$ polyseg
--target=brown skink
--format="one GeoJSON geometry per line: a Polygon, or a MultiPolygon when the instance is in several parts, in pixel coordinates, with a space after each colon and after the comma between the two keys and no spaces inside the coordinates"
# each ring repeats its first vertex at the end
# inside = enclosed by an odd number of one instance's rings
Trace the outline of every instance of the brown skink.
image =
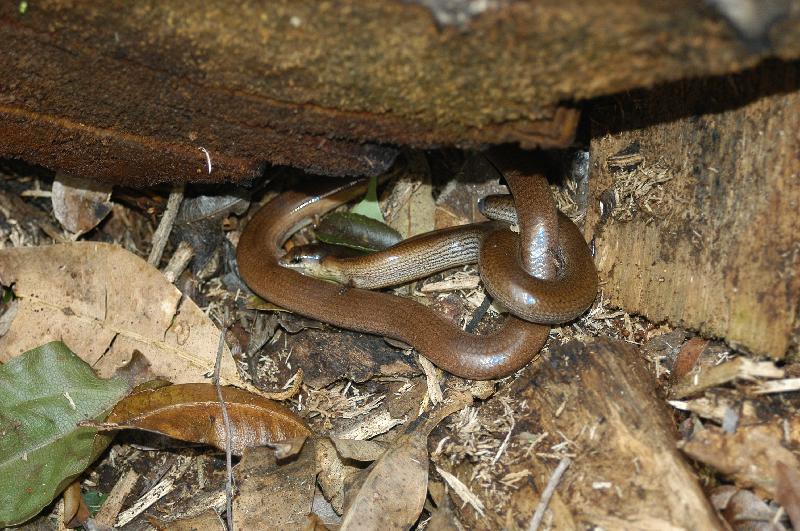
{"type": "Polygon", "coordinates": [[[535,323],[552,324],[567,322],[581,315],[594,301],[597,290],[597,274],[590,252],[580,232],[571,220],[556,210],[546,179],[540,175],[523,175],[513,170],[506,170],[506,178],[515,196],[491,196],[481,201],[481,210],[487,217],[507,223],[477,223],[430,232],[405,240],[385,250],[358,257],[329,255],[321,247],[316,254],[304,246],[292,250],[280,260],[281,265],[296,269],[306,274],[359,288],[372,289],[402,284],[462,265],[478,262],[485,289],[516,316],[535,323]],[[508,229],[509,224],[519,226],[519,235],[508,229]],[[518,218],[515,207],[527,214],[518,218]]]}
{"type": "MultiPolygon", "coordinates": [[[[465,332],[426,307],[412,300],[389,294],[339,286],[325,281],[305,276],[280,265],[283,244],[293,232],[309,222],[312,216],[322,214],[364,193],[365,182],[336,180],[317,192],[286,191],[262,208],[246,227],[239,242],[238,253],[239,269],[243,279],[259,295],[291,311],[345,328],[389,337],[408,343],[442,369],[461,377],[475,379],[492,379],[507,376],[528,363],[539,351],[547,338],[548,328],[508,316],[500,328],[489,335],[474,335],[465,332]]],[[[519,256],[521,262],[534,264],[555,245],[551,222],[544,221],[545,228],[532,236],[525,234],[528,247],[538,246],[536,254],[514,251],[506,256],[519,256]]],[[[508,226],[498,223],[488,223],[479,229],[488,242],[496,232],[509,233],[508,226]]],[[[542,224],[540,214],[519,219],[523,230],[542,224]]],[[[521,197],[526,203],[528,187],[523,185],[521,197]]]]}
{"type": "MultiPolygon", "coordinates": [[[[309,222],[312,216],[322,214],[362,194],[367,182],[334,180],[320,190],[312,192],[286,191],[265,205],[250,221],[244,230],[238,244],[237,259],[241,276],[254,292],[268,300],[291,311],[344,328],[389,337],[408,344],[445,371],[468,379],[494,379],[508,376],[528,363],[541,349],[548,336],[549,327],[531,323],[512,316],[507,316],[498,330],[486,335],[469,334],[430,309],[412,300],[385,293],[346,287],[303,275],[280,265],[283,244],[293,232],[309,222]]],[[[496,225],[498,231],[508,231],[507,226],[496,225]]]]}

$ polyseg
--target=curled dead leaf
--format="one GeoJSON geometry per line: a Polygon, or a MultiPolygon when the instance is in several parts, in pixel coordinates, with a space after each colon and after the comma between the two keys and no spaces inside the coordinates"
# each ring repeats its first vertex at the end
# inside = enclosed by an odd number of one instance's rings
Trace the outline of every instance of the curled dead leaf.
{"type": "MultiPolygon", "coordinates": [[[[138,429],[154,432],[185,441],[208,444],[224,450],[226,438],[222,412],[213,384],[202,384],[175,385],[134,393],[117,404],[101,427],[107,429],[138,429]]],[[[222,391],[230,420],[232,454],[241,455],[245,448],[264,446],[269,443],[308,436],[311,432],[302,419],[281,404],[234,387],[223,387],[222,391]]]]}
{"type": "Polygon", "coordinates": [[[81,495],[80,482],[74,481],[67,487],[63,493],[64,506],[62,518],[64,527],[69,528],[76,528],[82,526],[90,516],[89,510],[81,495]]]}
{"type": "MultiPolygon", "coordinates": [[[[0,284],[11,286],[18,301],[18,309],[7,331],[0,339],[0,362],[4,362],[26,351],[53,340],[64,341],[102,377],[109,377],[120,367],[129,362],[134,351],[139,351],[148,361],[153,375],[178,383],[202,381],[203,375],[214,370],[219,330],[207,315],[191,300],[165,279],[162,273],[134,254],[118,246],[99,242],[76,242],[62,245],[0,249],[0,284]]],[[[244,386],[227,347],[221,365],[221,382],[244,386]]]]}
{"type": "Polygon", "coordinates": [[[61,174],[57,174],[52,187],[52,200],[53,212],[56,218],[65,229],[75,234],[83,234],[97,226],[111,211],[112,205],[110,201],[112,188],[109,184],[90,179],[84,179],[61,174]]]}
{"type": "Polygon", "coordinates": [[[341,530],[396,529],[409,529],[417,520],[423,508],[427,493],[428,473],[427,431],[422,430],[398,437],[388,451],[368,468],[366,476],[345,510],[341,526],[341,530]]]}

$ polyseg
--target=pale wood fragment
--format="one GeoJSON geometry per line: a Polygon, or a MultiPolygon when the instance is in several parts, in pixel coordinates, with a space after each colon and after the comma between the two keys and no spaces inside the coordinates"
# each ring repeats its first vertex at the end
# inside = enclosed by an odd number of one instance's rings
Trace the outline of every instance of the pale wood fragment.
{"type": "Polygon", "coordinates": [[[698,330],[705,335],[722,337],[732,345],[775,358],[783,357],[793,340],[800,301],[800,121],[800,67],[796,64],[776,64],[736,76],[675,84],[600,104],[590,113],[594,137],[591,143],[591,204],[587,215],[589,238],[594,237],[604,296],[611,304],[648,318],[698,330]]]}
{"type": "MultiPolygon", "coordinates": [[[[639,352],[629,344],[602,339],[590,345],[574,342],[554,348],[533,368],[515,381],[509,393],[518,401],[525,401],[531,413],[518,419],[508,450],[508,473],[528,471],[528,479],[518,483],[508,503],[502,505],[503,514],[497,514],[486,493],[477,491],[487,505],[486,519],[477,519],[471,511],[461,511],[460,517],[470,529],[523,528],[527,526],[560,459],[570,456],[573,462],[560,481],[543,522],[555,529],[580,529],[598,526],[608,529],[722,529],[716,513],[706,497],[694,472],[676,446],[676,432],[670,407],[656,394],[655,382],[639,352]],[[520,437],[526,431],[546,434],[533,448],[520,437]]],[[[459,477],[470,477],[470,470],[462,470],[459,477]]]]}

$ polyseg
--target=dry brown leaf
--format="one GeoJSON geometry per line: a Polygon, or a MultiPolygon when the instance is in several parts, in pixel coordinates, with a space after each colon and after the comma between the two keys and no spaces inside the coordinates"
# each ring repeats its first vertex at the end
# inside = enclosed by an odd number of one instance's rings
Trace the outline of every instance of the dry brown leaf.
{"type": "Polygon", "coordinates": [[[344,459],[350,459],[363,462],[371,462],[377,460],[385,453],[387,446],[376,441],[333,438],[331,440],[340,456],[344,459]]]}
{"type": "Polygon", "coordinates": [[[340,439],[320,441],[317,459],[320,467],[319,482],[335,510],[340,511],[343,497],[342,488],[347,488],[347,508],[342,523],[342,529],[393,529],[406,529],[415,523],[425,503],[428,480],[428,451],[426,443],[428,435],[444,418],[472,403],[472,396],[468,393],[454,393],[427,414],[419,418],[407,432],[397,438],[389,449],[382,453],[380,446],[368,446],[365,441],[344,441],[340,439]],[[346,461],[367,458],[380,457],[365,471],[349,466],[346,461]]]}
{"type": "Polygon", "coordinates": [[[94,228],[108,215],[112,208],[110,201],[112,188],[109,184],[87,179],[78,178],[62,174],[57,174],[53,183],[51,200],[55,217],[66,230],[75,234],[82,234],[94,228]]]}
{"type": "Polygon", "coordinates": [[[197,515],[192,517],[181,518],[167,522],[163,521],[152,516],[145,515],[149,524],[159,531],[225,531],[226,527],[220,516],[213,509],[209,509],[197,515]]]}
{"type": "Polygon", "coordinates": [[[329,501],[336,514],[342,514],[345,501],[346,487],[354,482],[356,478],[363,470],[341,456],[333,442],[325,437],[316,441],[316,459],[318,474],[318,481],[325,498],[329,501]]]}
{"type": "Polygon", "coordinates": [[[236,471],[239,493],[235,499],[233,511],[235,529],[263,529],[300,530],[306,528],[314,497],[316,469],[314,444],[310,440],[295,458],[286,464],[278,464],[272,451],[266,448],[257,448],[246,451],[236,471]]]}
{"type": "Polygon", "coordinates": [[[88,508],[81,495],[80,481],[74,481],[67,487],[63,493],[64,507],[62,516],[62,520],[65,527],[70,528],[76,528],[82,526],[90,516],[88,508]]]}
{"type": "Polygon", "coordinates": [[[418,418],[407,427],[405,432],[394,440],[390,448],[358,477],[349,490],[356,493],[348,497],[347,508],[344,513],[341,529],[408,529],[416,522],[424,506],[427,493],[429,458],[427,447],[427,436],[444,418],[472,403],[471,394],[454,393],[427,414],[418,418]]]}
{"type": "Polygon", "coordinates": [[[309,520],[318,520],[323,526],[333,526],[334,529],[338,529],[341,522],[341,515],[336,512],[330,502],[325,498],[321,489],[318,484],[315,490],[314,497],[312,504],[312,515],[309,516],[309,520]]]}
{"type": "Polygon", "coordinates": [[[750,491],[738,489],[732,485],[726,485],[715,488],[711,493],[710,498],[714,506],[729,525],[729,529],[745,531],[785,531],[785,527],[779,521],[780,515],[776,514],[778,510],[775,506],[767,503],[750,491]]]}
{"type": "Polygon", "coordinates": [[[416,430],[411,433],[399,436],[388,451],[368,468],[366,477],[344,513],[340,530],[408,529],[416,522],[423,508],[427,492],[428,472],[427,430],[416,430]]]}
{"type": "Polygon", "coordinates": [[[305,444],[307,437],[305,436],[289,439],[282,441],[271,443],[267,446],[273,448],[276,459],[281,460],[288,459],[300,453],[305,444]]]}
{"type": "Polygon", "coordinates": [[[704,349],[708,346],[709,341],[698,337],[694,337],[688,341],[683,345],[678,353],[670,375],[673,381],[677,382],[684,378],[689,372],[693,370],[704,349]]]}
{"type": "Polygon", "coordinates": [[[317,469],[319,474],[318,481],[325,497],[330,503],[336,514],[342,514],[345,501],[345,495],[346,487],[353,484],[355,480],[364,470],[353,462],[369,462],[377,460],[385,453],[387,446],[376,441],[332,438],[324,438],[317,441],[316,450],[317,469]]]}
{"type": "Polygon", "coordinates": [[[383,208],[386,213],[386,223],[396,230],[405,238],[433,230],[435,222],[435,205],[432,194],[430,168],[424,154],[420,153],[409,154],[409,164],[407,173],[392,182],[392,194],[384,204],[383,208]]]}
{"type": "MultiPolygon", "coordinates": [[[[28,248],[0,249],[0,284],[13,287],[19,302],[17,313],[8,331],[0,340],[0,363],[30,349],[53,340],[62,340],[94,368],[101,377],[108,377],[130,360],[136,349],[147,358],[156,376],[178,383],[202,381],[204,374],[214,371],[219,332],[210,319],[159,272],[142,259],[119,246],[94,242],[78,242],[67,244],[28,248]]],[[[221,381],[244,386],[227,348],[222,362],[221,381]]]]}
{"type": "Polygon", "coordinates": [[[454,511],[449,496],[442,496],[442,504],[433,513],[431,519],[429,520],[427,528],[431,530],[444,531],[460,531],[462,528],[454,511]]]}
{"type": "Polygon", "coordinates": [[[782,462],[776,463],[776,474],[777,482],[776,499],[789,515],[792,525],[796,529],[800,529],[800,471],[795,467],[789,466],[782,462]]]}
{"type": "Polygon", "coordinates": [[[800,462],[793,452],[781,445],[784,435],[782,426],[777,423],[740,427],[733,433],[726,433],[722,430],[712,426],[695,433],[691,440],[678,442],[679,447],[692,458],[712,466],[723,474],[731,477],[740,488],[753,488],[757,494],[774,500],[776,494],[776,467],[779,462],[795,471],[800,470],[800,462]]]}
{"type": "MultiPolygon", "coordinates": [[[[182,384],[134,393],[117,404],[101,427],[107,429],[138,429],[159,433],[179,440],[212,445],[224,451],[226,438],[222,412],[214,386],[210,384],[182,384]]],[[[299,417],[282,405],[249,392],[232,387],[223,387],[222,391],[226,404],[230,421],[232,453],[240,456],[246,448],[263,446],[269,443],[311,435],[310,431],[299,417]]]]}

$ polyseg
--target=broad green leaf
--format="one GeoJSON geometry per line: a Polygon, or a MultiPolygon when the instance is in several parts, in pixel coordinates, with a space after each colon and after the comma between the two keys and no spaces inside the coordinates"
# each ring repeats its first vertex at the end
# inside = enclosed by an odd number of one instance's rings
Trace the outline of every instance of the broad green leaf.
{"type": "Polygon", "coordinates": [[[351,212],[333,212],[323,218],[315,230],[317,239],[323,242],[369,252],[383,250],[401,241],[403,237],[397,231],[383,222],[363,215],[351,212]]]}
{"type": "Polygon", "coordinates": [[[381,222],[386,222],[380,209],[377,197],[377,177],[372,177],[370,180],[368,190],[365,198],[351,209],[351,212],[358,214],[377,220],[381,222]]]}
{"type": "Polygon", "coordinates": [[[0,527],[18,524],[34,516],[56,496],[79,474],[86,468],[109,443],[110,437],[98,434],[95,429],[77,426],[78,422],[85,420],[103,420],[108,412],[128,391],[126,383],[120,379],[103,380],[96,376],[90,366],[73,353],[61,342],[52,342],[30,350],[0,366],[0,527]]]}
{"type": "Polygon", "coordinates": [[[104,493],[100,491],[94,490],[89,490],[83,494],[84,501],[89,509],[91,515],[93,516],[97,514],[106,500],[108,496],[104,493]]]}

